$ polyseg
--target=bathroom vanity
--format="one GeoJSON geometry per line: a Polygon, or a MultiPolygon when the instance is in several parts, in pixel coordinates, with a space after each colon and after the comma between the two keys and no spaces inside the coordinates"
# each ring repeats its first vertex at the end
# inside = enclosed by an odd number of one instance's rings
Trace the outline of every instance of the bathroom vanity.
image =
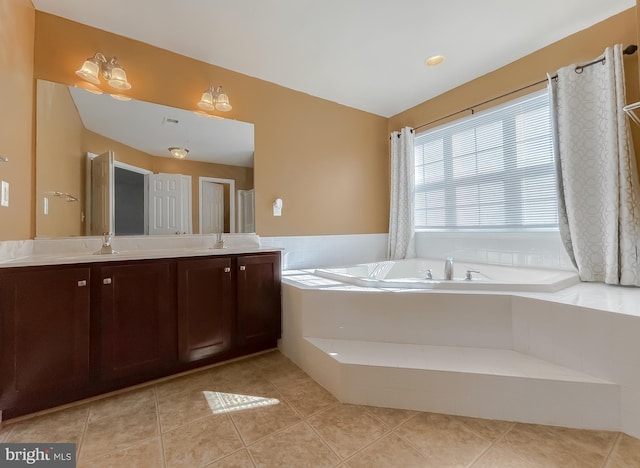
{"type": "Polygon", "coordinates": [[[15,266],[5,265],[0,269],[0,407],[3,419],[7,419],[222,361],[275,347],[281,331],[281,252],[257,249],[236,253],[211,250],[183,256],[175,253],[171,256],[139,259],[97,256],[77,263],[15,266]]]}

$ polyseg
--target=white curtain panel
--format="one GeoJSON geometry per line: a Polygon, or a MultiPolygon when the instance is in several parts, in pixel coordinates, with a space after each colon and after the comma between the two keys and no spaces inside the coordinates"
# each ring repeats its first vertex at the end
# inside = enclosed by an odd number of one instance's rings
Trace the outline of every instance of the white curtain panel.
{"type": "Polygon", "coordinates": [[[603,65],[599,63],[580,69],[574,65],[557,70],[557,80],[550,80],[556,138],[556,154],[558,170],[560,231],[569,255],[574,262],[583,281],[603,282],[609,284],[640,285],[640,194],[638,190],[638,177],[628,120],[623,110],[625,103],[625,92],[622,45],[605,49],[603,65]]]}
{"type": "Polygon", "coordinates": [[[391,185],[390,208],[389,235],[388,256],[390,260],[416,257],[415,244],[415,223],[414,218],[415,188],[414,137],[413,129],[406,127],[399,132],[392,132],[391,137],[391,185]]]}

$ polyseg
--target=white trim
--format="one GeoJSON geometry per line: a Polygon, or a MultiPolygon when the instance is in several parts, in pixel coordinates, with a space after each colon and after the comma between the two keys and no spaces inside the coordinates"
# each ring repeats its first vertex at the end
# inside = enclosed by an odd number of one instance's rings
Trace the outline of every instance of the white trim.
{"type": "Polygon", "coordinates": [[[133,172],[146,175],[154,173],[153,172],[153,171],[145,169],[115,160],[114,163],[114,167],[116,167],[128,170],[132,172],[133,172]]]}
{"type": "Polygon", "coordinates": [[[203,213],[202,209],[203,205],[202,201],[203,197],[202,191],[203,189],[203,182],[210,182],[224,184],[228,184],[230,187],[229,204],[230,222],[229,233],[236,233],[235,216],[235,180],[231,179],[204,177],[199,177],[199,231],[202,235],[202,221],[203,213]]]}

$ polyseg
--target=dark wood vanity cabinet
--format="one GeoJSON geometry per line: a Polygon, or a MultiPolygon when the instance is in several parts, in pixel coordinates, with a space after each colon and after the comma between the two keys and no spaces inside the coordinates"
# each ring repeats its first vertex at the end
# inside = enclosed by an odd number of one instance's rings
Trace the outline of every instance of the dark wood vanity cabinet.
{"type": "Polygon", "coordinates": [[[149,377],[165,375],[174,363],[176,354],[175,331],[174,281],[171,260],[151,260],[98,265],[93,267],[92,298],[92,306],[94,321],[94,351],[96,366],[99,370],[99,377],[103,382],[126,381],[143,381],[149,377]]]}
{"type": "Polygon", "coordinates": [[[274,344],[281,334],[281,273],[280,254],[238,256],[237,261],[237,333],[238,346],[252,348],[271,343],[274,344]]]}
{"type": "MultiPolygon", "coordinates": [[[[81,397],[84,388],[88,385],[90,368],[90,269],[86,267],[65,267],[55,266],[0,270],[0,409],[20,407],[22,414],[41,409],[44,401],[51,406],[81,397]]],[[[12,416],[8,410],[6,417],[12,416]]]]}
{"type": "Polygon", "coordinates": [[[280,334],[280,252],[246,255],[217,255],[185,258],[96,262],[91,264],[0,268],[0,409],[3,418],[7,419],[205,365],[275,347],[280,334]]]}
{"type": "Polygon", "coordinates": [[[212,258],[179,260],[177,265],[178,325],[178,350],[180,361],[188,363],[211,357],[229,350],[232,344],[232,326],[234,301],[233,300],[232,259],[228,257],[214,257],[212,258]]]}

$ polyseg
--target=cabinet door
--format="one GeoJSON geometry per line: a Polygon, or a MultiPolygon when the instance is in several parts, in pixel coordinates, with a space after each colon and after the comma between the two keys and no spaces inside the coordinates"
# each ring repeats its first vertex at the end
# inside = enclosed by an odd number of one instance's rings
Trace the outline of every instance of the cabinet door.
{"type": "Polygon", "coordinates": [[[109,381],[113,379],[133,377],[133,380],[140,380],[161,374],[169,368],[175,358],[176,340],[173,333],[175,329],[175,301],[170,262],[162,260],[153,260],[97,266],[94,281],[97,299],[96,309],[100,322],[99,364],[103,380],[109,381]]]}
{"type": "Polygon", "coordinates": [[[280,254],[253,255],[241,256],[237,258],[237,332],[239,345],[243,347],[259,346],[263,347],[274,346],[281,333],[281,281],[280,254]]]}
{"type": "Polygon", "coordinates": [[[213,356],[229,349],[231,345],[233,294],[231,275],[232,263],[230,258],[220,257],[179,261],[177,266],[178,284],[178,349],[180,361],[189,362],[213,356]]]}
{"type": "Polygon", "coordinates": [[[90,269],[81,267],[37,267],[0,272],[0,409],[7,409],[5,416],[9,417],[70,401],[69,395],[79,392],[87,385],[89,373],[90,291],[89,285],[90,269]]]}

